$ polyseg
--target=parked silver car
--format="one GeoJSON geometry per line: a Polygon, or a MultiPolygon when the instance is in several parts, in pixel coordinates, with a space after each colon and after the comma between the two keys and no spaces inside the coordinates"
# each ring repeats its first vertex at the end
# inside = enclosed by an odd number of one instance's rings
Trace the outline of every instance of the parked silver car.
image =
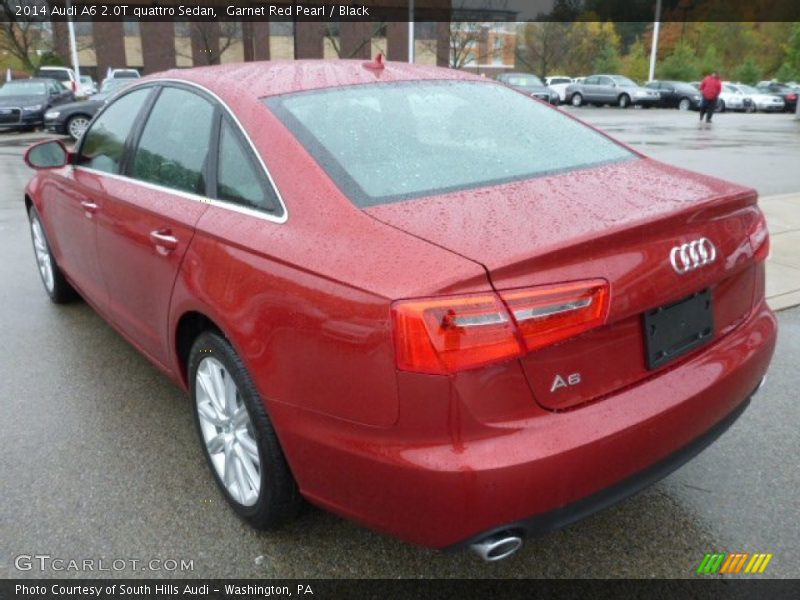
{"type": "Polygon", "coordinates": [[[782,112],[785,108],[785,102],[782,97],[772,94],[766,93],[754,87],[745,84],[738,83],[729,85],[727,86],[751,99],[753,111],[770,112],[782,112]]]}
{"type": "Polygon", "coordinates": [[[598,105],[611,104],[626,108],[631,105],[653,106],[660,101],[660,92],[642,87],[627,77],[616,75],[597,74],[586,77],[582,82],[572,84],[566,88],[565,94],[568,102],[575,106],[579,106],[589,103],[598,105]]]}

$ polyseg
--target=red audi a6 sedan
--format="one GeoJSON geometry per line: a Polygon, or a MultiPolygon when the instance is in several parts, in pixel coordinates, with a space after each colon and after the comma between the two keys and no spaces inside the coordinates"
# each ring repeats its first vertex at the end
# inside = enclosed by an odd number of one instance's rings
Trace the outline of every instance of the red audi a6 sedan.
{"type": "Polygon", "coordinates": [[[471,546],[487,560],[511,555],[528,535],[563,526],[643,489],[696,454],[740,416],[765,375],[774,347],[777,322],[764,301],[764,269],[769,234],[754,190],[655,162],[571,117],[498,83],[453,70],[376,61],[269,62],[171,71],[137,81],[104,107],[71,152],[53,140],[30,148],[25,160],[38,171],[24,193],[37,262],[47,292],[57,304],[79,294],[153,363],[191,393],[199,437],[215,481],[235,511],[257,528],[271,527],[293,516],[302,499],[405,540],[434,548],[471,546]]]}

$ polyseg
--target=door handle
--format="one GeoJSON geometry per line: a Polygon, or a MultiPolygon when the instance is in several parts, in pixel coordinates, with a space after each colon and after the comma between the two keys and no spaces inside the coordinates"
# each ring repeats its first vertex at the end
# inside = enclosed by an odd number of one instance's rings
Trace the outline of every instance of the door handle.
{"type": "Polygon", "coordinates": [[[84,200],[80,202],[80,204],[84,210],[84,213],[87,219],[92,219],[93,214],[97,212],[98,208],[97,204],[88,200],[84,200]]]}
{"type": "Polygon", "coordinates": [[[150,240],[155,245],[156,249],[160,254],[165,255],[177,248],[178,240],[174,235],[173,237],[171,230],[167,228],[161,228],[150,232],[150,240]]]}

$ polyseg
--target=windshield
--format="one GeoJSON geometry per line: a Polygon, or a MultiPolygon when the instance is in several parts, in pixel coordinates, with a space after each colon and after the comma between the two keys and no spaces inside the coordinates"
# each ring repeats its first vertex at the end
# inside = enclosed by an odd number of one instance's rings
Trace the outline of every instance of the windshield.
{"type": "Polygon", "coordinates": [[[626,77],[620,76],[611,76],[614,82],[621,86],[637,86],[638,84],[626,77]]]}
{"type": "Polygon", "coordinates": [[[280,118],[356,206],[362,207],[452,191],[493,185],[618,161],[635,157],[631,152],[597,132],[559,112],[501,85],[486,82],[417,81],[399,83],[359,85],[276,96],[265,100],[266,105],[280,118]]]}
{"type": "Polygon", "coordinates": [[[533,75],[509,75],[504,78],[504,81],[510,85],[522,87],[539,87],[544,85],[539,78],[533,75]]]}
{"type": "Polygon", "coordinates": [[[550,79],[550,84],[571,83],[571,79],[567,78],[563,78],[555,77],[550,79]]]}
{"type": "Polygon", "coordinates": [[[760,94],[761,92],[753,87],[748,85],[739,84],[738,87],[743,93],[748,94],[760,94]]]}
{"type": "Polygon", "coordinates": [[[117,71],[113,73],[113,78],[138,78],[139,76],[138,72],[130,70],[125,71],[117,71]]]}
{"type": "Polygon", "coordinates": [[[17,96],[40,95],[46,95],[46,84],[39,81],[13,81],[5,84],[0,90],[0,96],[17,96]]]}

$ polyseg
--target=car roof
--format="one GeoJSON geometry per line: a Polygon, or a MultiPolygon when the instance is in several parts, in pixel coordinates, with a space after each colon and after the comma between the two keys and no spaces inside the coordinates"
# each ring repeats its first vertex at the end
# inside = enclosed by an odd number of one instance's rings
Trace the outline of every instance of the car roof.
{"type": "Polygon", "coordinates": [[[221,95],[225,95],[232,90],[259,98],[310,90],[378,82],[391,82],[421,80],[468,80],[487,81],[491,80],[457,70],[423,65],[415,65],[402,62],[384,61],[384,69],[371,69],[364,66],[365,60],[279,60],[230,64],[186,69],[174,69],[143,78],[139,82],[168,79],[179,80],[197,84],[221,95]]]}
{"type": "Polygon", "coordinates": [[[13,83],[15,82],[20,83],[24,82],[26,83],[35,82],[48,83],[53,82],[59,84],[61,83],[54,79],[48,78],[36,77],[34,78],[20,79],[16,79],[4,83],[13,83]]]}

